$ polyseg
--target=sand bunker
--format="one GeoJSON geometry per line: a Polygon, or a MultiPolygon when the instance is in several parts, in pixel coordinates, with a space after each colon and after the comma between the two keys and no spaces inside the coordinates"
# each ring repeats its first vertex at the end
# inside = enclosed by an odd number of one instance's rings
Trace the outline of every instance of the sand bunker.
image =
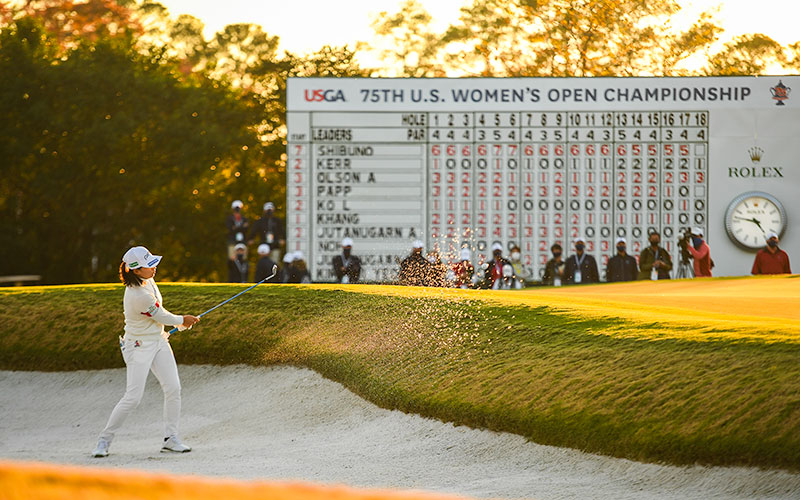
{"type": "Polygon", "coordinates": [[[0,458],[28,460],[248,479],[290,479],[373,488],[415,489],[479,497],[558,499],[615,499],[630,498],[671,499],[800,498],[800,474],[742,468],[667,467],[596,456],[572,450],[531,444],[519,436],[470,429],[402,413],[380,409],[310,370],[287,367],[274,368],[182,366],[183,404],[182,435],[195,451],[180,455],[160,453],[162,394],[152,375],[142,402],[112,445],[108,459],[93,459],[88,456],[113,406],[124,391],[125,377],[123,369],[58,373],[0,372],[0,458]]]}

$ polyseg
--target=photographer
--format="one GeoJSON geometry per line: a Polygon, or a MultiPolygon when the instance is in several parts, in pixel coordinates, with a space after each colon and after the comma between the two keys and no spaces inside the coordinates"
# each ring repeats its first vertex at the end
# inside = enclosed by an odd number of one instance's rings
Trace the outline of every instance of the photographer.
{"type": "Polygon", "coordinates": [[[695,277],[712,277],[711,270],[713,264],[710,257],[710,248],[703,239],[703,232],[701,228],[696,227],[691,230],[691,245],[687,245],[687,249],[694,261],[694,271],[695,277]]]}
{"type": "Polygon", "coordinates": [[[646,248],[640,253],[639,260],[639,272],[638,279],[642,280],[649,279],[653,280],[670,279],[669,273],[672,268],[672,263],[670,255],[664,248],[660,246],[660,234],[656,231],[652,231],[649,236],[650,246],[646,248]]]}

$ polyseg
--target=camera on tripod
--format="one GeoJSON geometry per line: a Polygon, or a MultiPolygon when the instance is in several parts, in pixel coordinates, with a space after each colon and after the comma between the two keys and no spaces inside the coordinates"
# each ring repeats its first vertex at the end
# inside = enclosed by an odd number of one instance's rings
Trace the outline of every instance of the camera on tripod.
{"type": "Polygon", "coordinates": [[[692,232],[690,228],[683,228],[678,231],[678,237],[677,243],[679,247],[681,256],[681,263],[686,264],[693,258],[691,254],[688,249],[688,245],[691,244],[692,236],[692,232]]]}

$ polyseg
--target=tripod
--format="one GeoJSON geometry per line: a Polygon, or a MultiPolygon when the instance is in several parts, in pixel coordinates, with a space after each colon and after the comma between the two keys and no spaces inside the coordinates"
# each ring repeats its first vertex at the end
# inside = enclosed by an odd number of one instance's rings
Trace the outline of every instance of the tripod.
{"type": "Polygon", "coordinates": [[[689,278],[694,278],[694,270],[692,265],[689,260],[680,259],[676,273],[676,279],[689,278]]]}

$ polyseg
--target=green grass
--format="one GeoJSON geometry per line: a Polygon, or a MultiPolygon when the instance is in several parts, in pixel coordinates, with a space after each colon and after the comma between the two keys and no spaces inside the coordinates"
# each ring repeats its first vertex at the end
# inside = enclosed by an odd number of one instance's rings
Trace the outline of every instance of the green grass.
{"type": "MultiPolygon", "coordinates": [[[[800,343],[721,339],[699,341],[595,334],[624,330],[627,324],[623,319],[589,319],[551,312],[545,307],[502,306],[470,297],[460,300],[387,296],[288,286],[262,286],[207,316],[194,330],[177,334],[171,340],[179,364],[290,364],[310,367],[379,405],[466,425],[516,433],[537,442],[637,460],[683,464],[751,465],[800,471],[800,343]]],[[[123,367],[116,340],[122,331],[122,285],[89,285],[84,286],[0,289],[0,368],[18,370],[66,370],[123,367]]],[[[177,313],[207,309],[242,288],[232,285],[161,284],[167,307],[177,313]]],[[[655,318],[652,324],[634,326],[638,331],[665,328],[655,318]]]]}

